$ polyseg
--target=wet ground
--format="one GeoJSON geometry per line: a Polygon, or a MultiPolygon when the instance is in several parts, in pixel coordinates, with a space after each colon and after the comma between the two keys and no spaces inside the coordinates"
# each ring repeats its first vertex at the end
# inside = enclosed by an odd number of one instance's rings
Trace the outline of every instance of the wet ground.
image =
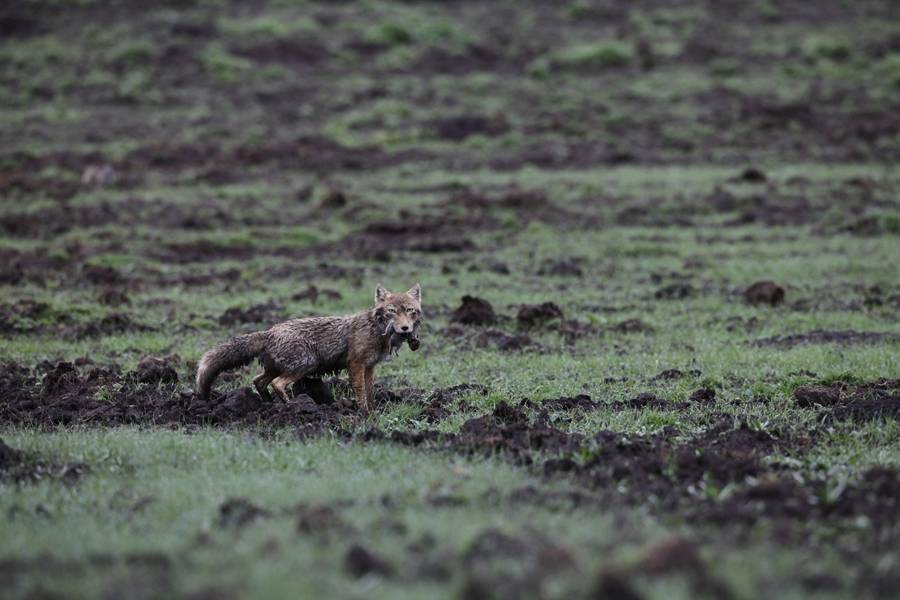
{"type": "MultiPolygon", "coordinates": [[[[362,448],[394,448],[452,465],[500,461],[529,483],[424,491],[411,509],[403,497],[298,492],[283,502],[242,492],[212,502],[191,526],[192,547],[89,547],[80,555],[0,546],[0,582],[22,597],[40,593],[39,577],[62,584],[95,576],[101,590],[147,597],[193,592],[220,597],[263,588],[212,585],[192,558],[196,548],[230,549],[243,536],[287,523],[297,539],[252,548],[278,565],[298,551],[289,573],[327,562],[324,578],[384,596],[426,582],[447,595],[469,597],[672,597],[671,576],[682,594],[727,598],[773,593],[888,596],[897,591],[900,391],[897,242],[900,214],[897,14],[891,2],[576,2],[558,4],[250,2],[119,4],[33,2],[0,8],[0,435],[0,487],[15,491],[8,539],[36,539],[71,515],[38,494],[88,494],[111,474],[106,455],[55,451],[69,437],[132,428],[142,434],[239,435],[278,447],[283,435],[312,445],[335,439],[347,454],[362,448]],[[220,376],[208,401],[195,396],[191,385],[198,356],[215,342],[296,316],[344,313],[368,307],[376,282],[404,289],[421,281],[426,319],[420,352],[402,354],[379,369],[374,415],[357,414],[344,376],[328,380],[328,390],[296,387],[291,402],[264,402],[252,391],[250,367],[220,376]],[[619,524],[588,541],[577,534],[608,514],[627,524],[651,517],[660,535],[619,524]],[[747,574],[716,557],[743,552],[743,560],[784,552],[783,563],[747,574]],[[408,509],[432,515],[452,532],[424,534],[408,509]],[[530,528],[503,518],[536,511],[530,528]],[[40,443],[17,447],[24,431],[43,436],[40,443]]],[[[103,501],[125,530],[162,496],[131,482],[103,501]]]]}

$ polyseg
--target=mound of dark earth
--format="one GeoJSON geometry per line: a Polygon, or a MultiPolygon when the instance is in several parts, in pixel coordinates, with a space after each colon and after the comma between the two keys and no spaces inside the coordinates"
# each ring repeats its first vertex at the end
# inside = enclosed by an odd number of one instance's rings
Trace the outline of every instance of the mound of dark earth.
{"type": "Polygon", "coordinates": [[[541,304],[529,305],[522,305],[517,312],[516,321],[519,327],[523,329],[532,329],[540,327],[552,321],[563,319],[563,313],[561,308],[553,302],[545,302],[541,304]]]}
{"type": "Polygon", "coordinates": [[[451,322],[467,325],[491,325],[498,321],[492,305],[486,300],[468,295],[462,297],[460,306],[455,309],[450,318],[451,322]]]}
{"type": "MultiPolygon", "coordinates": [[[[310,380],[294,386],[294,397],[289,401],[264,402],[250,387],[212,392],[208,400],[204,400],[189,390],[178,387],[177,354],[164,357],[144,357],[133,372],[123,372],[117,366],[99,365],[85,359],[78,362],[43,363],[31,368],[15,363],[6,363],[0,376],[0,420],[6,423],[34,426],[77,425],[109,426],[127,424],[171,427],[201,425],[250,427],[259,429],[294,428],[302,435],[313,435],[330,430],[345,434],[340,423],[344,418],[359,419],[348,382],[340,378],[330,381],[310,380]]],[[[480,384],[467,383],[428,391],[405,387],[393,391],[381,385],[375,385],[375,407],[406,402],[422,407],[421,418],[427,422],[436,424],[446,418],[463,396],[485,394],[487,389],[480,384]]]]}
{"type": "Polygon", "coordinates": [[[126,424],[165,426],[206,425],[237,425],[266,428],[279,427],[295,427],[305,433],[315,433],[338,424],[342,417],[356,414],[354,410],[341,404],[320,405],[307,395],[300,395],[287,402],[264,403],[256,393],[247,388],[212,393],[209,400],[203,400],[191,392],[177,387],[177,374],[165,359],[148,358],[141,361],[136,371],[124,373],[116,366],[97,365],[87,360],[78,365],[68,362],[42,363],[31,369],[15,363],[6,364],[0,377],[0,418],[5,423],[35,426],[78,425],[101,425],[106,426],[126,424]]]}
{"type": "Polygon", "coordinates": [[[758,281],[748,287],[743,293],[744,299],[751,304],[767,304],[774,306],[783,303],[785,299],[786,291],[784,287],[772,281],[758,281]]]}
{"type": "Polygon", "coordinates": [[[900,380],[881,379],[873,382],[859,384],[843,382],[836,382],[829,385],[810,385],[798,387],[794,392],[794,398],[798,405],[804,407],[821,407],[829,409],[833,419],[843,420],[864,421],[883,418],[900,418],[900,380]]]}

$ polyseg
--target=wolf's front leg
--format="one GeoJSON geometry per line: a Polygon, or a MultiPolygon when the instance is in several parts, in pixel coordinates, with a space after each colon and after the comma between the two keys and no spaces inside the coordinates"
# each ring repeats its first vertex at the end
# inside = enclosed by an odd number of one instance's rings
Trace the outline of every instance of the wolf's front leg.
{"type": "Polygon", "coordinates": [[[365,364],[361,363],[352,363],[348,365],[349,374],[351,386],[357,399],[357,403],[361,411],[368,412],[369,408],[366,381],[366,369],[365,364]]]}
{"type": "Polygon", "coordinates": [[[365,369],[365,383],[367,402],[369,406],[374,407],[375,405],[374,380],[374,367],[369,367],[365,369]]]}

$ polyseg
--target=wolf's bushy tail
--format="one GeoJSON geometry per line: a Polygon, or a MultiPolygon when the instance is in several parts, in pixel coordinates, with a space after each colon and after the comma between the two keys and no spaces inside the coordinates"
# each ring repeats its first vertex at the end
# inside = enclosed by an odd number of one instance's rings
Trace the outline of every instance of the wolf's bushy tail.
{"type": "Polygon", "coordinates": [[[198,365],[196,379],[196,389],[202,398],[208,398],[213,381],[223,371],[248,364],[264,349],[266,338],[266,332],[262,331],[238,336],[220,344],[203,354],[198,365]]]}

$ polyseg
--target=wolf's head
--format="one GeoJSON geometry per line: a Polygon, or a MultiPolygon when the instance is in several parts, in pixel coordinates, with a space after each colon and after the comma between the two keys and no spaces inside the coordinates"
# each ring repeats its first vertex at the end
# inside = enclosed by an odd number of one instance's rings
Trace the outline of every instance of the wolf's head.
{"type": "Polygon", "coordinates": [[[384,334],[396,333],[402,335],[414,335],[422,317],[421,302],[421,286],[417,284],[404,293],[391,293],[379,284],[376,288],[374,297],[375,305],[375,315],[384,326],[384,334]]]}

